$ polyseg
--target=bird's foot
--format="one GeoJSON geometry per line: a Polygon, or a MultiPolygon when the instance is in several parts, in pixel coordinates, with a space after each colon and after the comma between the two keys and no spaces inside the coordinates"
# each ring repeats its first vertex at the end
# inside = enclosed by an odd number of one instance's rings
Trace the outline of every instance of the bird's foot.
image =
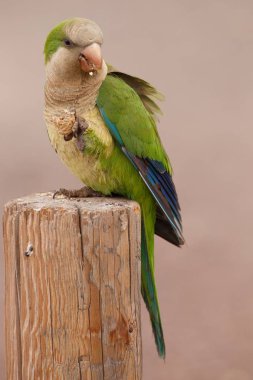
{"type": "Polygon", "coordinates": [[[84,118],[79,117],[75,116],[75,121],[73,125],[72,130],[69,134],[65,135],[64,136],[64,140],[67,141],[71,140],[73,137],[76,138],[76,144],[77,148],[81,151],[83,151],[85,144],[83,137],[84,132],[87,130],[88,126],[88,124],[84,118]]]}
{"type": "Polygon", "coordinates": [[[71,198],[77,198],[96,197],[101,197],[105,196],[101,193],[96,191],[90,188],[85,186],[80,189],[76,190],[69,190],[62,188],[55,192],[54,192],[53,196],[54,200],[57,196],[64,196],[70,199],[71,198]]]}

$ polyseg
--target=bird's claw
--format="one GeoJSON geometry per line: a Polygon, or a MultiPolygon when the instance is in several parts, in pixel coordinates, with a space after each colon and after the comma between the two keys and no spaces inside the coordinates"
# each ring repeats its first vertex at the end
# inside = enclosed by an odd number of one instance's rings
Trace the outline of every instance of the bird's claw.
{"type": "Polygon", "coordinates": [[[70,199],[70,197],[69,193],[67,189],[60,188],[60,189],[54,192],[53,195],[53,199],[54,199],[58,196],[64,196],[70,199]]]}
{"type": "Polygon", "coordinates": [[[58,196],[64,196],[69,199],[72,198],[77,198],[96,197],[102,197],[103,195],[102,193],[95,191],[94,190],[90,188],[85,186],[80,189],[76,190],[69,190],[62,188],[57,191],[55,191],[53,195],[53,199],[54,199],[58,196]]]}
{"type": "Polygon", "coordinates": [[[82,152],[85,146],[85,145],[83,137],[84,132],[87,130],[88,126],[88,124],[85,119],[77,116],[75,117],[75,121],[73,125],[72,130],[69,134],[65,135],[64,136],[64,140],[67,141],[71,140],[73,137],[76,138],[76,144],[77,148],[82,152]]]}

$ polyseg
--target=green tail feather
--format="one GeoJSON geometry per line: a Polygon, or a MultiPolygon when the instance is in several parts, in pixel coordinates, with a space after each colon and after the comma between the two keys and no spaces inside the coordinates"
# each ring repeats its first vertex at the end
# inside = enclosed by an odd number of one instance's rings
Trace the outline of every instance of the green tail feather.
{"type": "Polygon", "coordinates": [[[141,274],[142,284],[141,289],[143,298],[150,316],[152,327],[153,332],[155,339],[157,349],[159,356],[165,358],[165,345],[162,328],[156,288],[154,278],[154,272],[152,263],[150,261],[150,256],[152,256],[148,254],[148,247],[145,230],[144,224],[142,223],[141,253],[141,274]]]}

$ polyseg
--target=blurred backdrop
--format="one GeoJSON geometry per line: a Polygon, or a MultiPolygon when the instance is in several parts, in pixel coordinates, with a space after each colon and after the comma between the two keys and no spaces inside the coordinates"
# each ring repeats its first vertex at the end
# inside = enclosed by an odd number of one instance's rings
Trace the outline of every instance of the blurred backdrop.
{"type": "MultiPolygon", "coordinates": [[[[61,187],[74,188],[81,186],[59,160],[49,143],[43,119],[43,85],[44,81],[43,44],[48,31],[62,19],[74,16],[94,19],[103,29],[105,42],[103,50],[106,60],[122,70],[146,78],[166,95],[166,100],[162,106],[164,113],[159,126],[159,131],[174,168],[174,177],[182,207],[186,246],[179,250],[157,237],[156,244],[156,276],[167,347],[166,362],[158,359],[146,310],[142,307],[143,365],[143,380],[249,380],[253,378],[253,242],[253,188],[252,172],[253,146],[253,2],[249,0],[209,0],[125,1],[45,0],[41,2],[10,0],[6,3],[2,0],[0,6],[1,21],[0,104],[0,190],[1,206],[10,199],[31,193],[47,191],[61,187]]],[[[3,313],[4,285],[4,260],[1,252],[0,313],[1,338],[0,349],[0,367],[4,367],[3,313]]]]}

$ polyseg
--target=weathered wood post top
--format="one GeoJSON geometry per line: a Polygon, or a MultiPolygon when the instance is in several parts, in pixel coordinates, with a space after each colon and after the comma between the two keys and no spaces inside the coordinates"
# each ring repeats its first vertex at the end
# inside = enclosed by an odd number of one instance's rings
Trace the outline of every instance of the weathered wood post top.
{"type": "Polygon", "coordinates": [[[6,355],[7,379],[46,379],[93,379],[120,379],[141,380],[140,284],[140,239],[141,235],[140,210],[137,203],[118,198],[53,199],[52,193],[43,193],[17,199],[8,203],[4,211],[4,236],[6,295],[6,355]]]}

